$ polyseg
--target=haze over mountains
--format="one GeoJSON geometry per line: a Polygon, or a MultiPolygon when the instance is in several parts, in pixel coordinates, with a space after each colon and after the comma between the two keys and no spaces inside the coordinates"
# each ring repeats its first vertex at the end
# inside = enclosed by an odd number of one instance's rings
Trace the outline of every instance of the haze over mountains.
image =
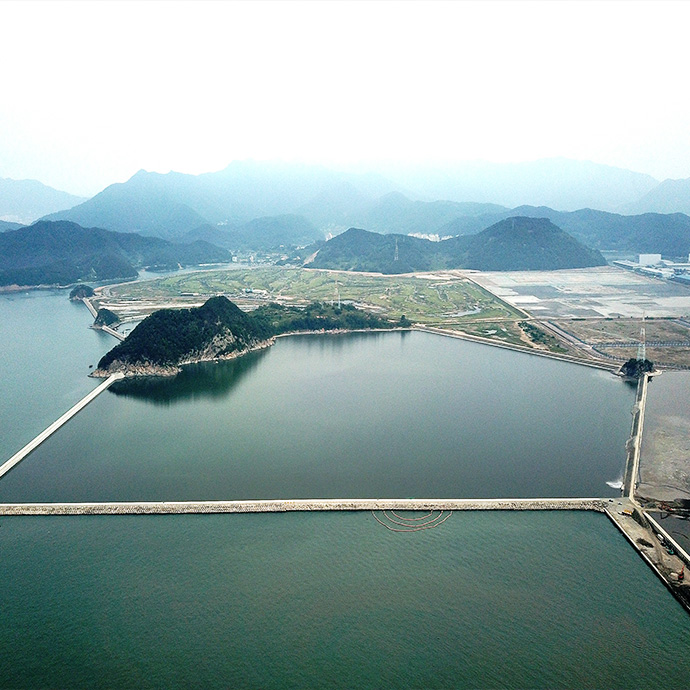
{"type": "Polygon", "coordinates": [[[380,197],[391,192],[398,192],[413,200],[488,203],[510,207],[521,205],[545,205],[564,211],[588,207],[607,211],[637,202],[659,184],[650,176],[592,163],[554,159],[520,164],[469,164],[454,168],[434,168],[394,169],[389,176],[336,172],[320,166],[244,161],[236,161],[220,172],[191,175],[172,172],[165,175],[140,171],[125,183],[111,185],[91,199],[71,209],[50,215],[49,220],[66,219],[85,225],[100,225],[116,231],[133,231],[170,238],[206,223],[236,225],[261,217],[291,214],[301,215],[319,228],[341,228],[349,225],[380,197]]]}
{"type": "MultiPolygon", "coordinates": [[[[28,224],[47,214],[64,209],[68,209],[84,201],[84,198],[54,189],[34,180],[17,180],[6,178],[0,178],[0,221],[22,224],[28,224]]],[[[11,228],[0,227],[0,231],[11,228]]]]}
{"type": "Polygon", "coordinates": [[[417,192],[421,198],[494,203],[510,207],[524,205],[547,206],[564,211],[588,208],[613,211],[619,210],[622,205],[636,201],[656,187],[660,183],[651,176],[605,165],[562,158],[554,158],[526,162],[502,164],[483,162],[474,162],[443,166],[412,166],[388,170],[386,174],[401,185],[417,192]]]}
{"type": "Polygon", "coordinates": [[[443,237],[480,231],[506,217],[520,215],[546,217],[595,248],[685,254],[687,220],[683,217],[628,220],[603,209],[620,208],[641,212],[653,207],[667,213],[673,208],[690,208],[690,182],[666,181],[660,185],[650,176],[592,163],[559,159],[507,165],[480,163],[444,168],[398,168],[389,170],[389,176],[337,172],[318,166],[236,160],[222,171],[197,175],[138,172],[128,182],[115,184],[75,207],[48,215],[49,220],[67,219],[86,227],[96,227],[186,241],[202,239],[233,250],[275,250],[283,246],[301,246],[357,226],[373,231],[443,237]],[[596,214],[580,212],[585,208],[596,208],[596,214]]]}
{"type": "Polygon", "coordinates": [[[680,213],[690,214],[690,178],[673,180],[669,179],[664,181],[635,202],[624,205],[621,210],[623,213],[634,214],[651,212],[662,213],[680,213]]]}
{"type": "MultiPolygon", "coordinates": [[[[133,232],[183,243],[201,240],[234,251],[275,251],[309,245],[355,226],[379,233],[409,234],[435,239],[477,233],[506,218],[518,216],[546,218],[591,248],[627,252],[658,252],[674,258],[690,254],[690,217],[673,209],[690,210],[690,180],[667,180],[659,185],[652,177],[611,167],[562,159],[554,159],[507,165],[480,163],[444,168],[389,169],[389,176],[337,172],[318,166],[236,160],[222,171],[197,175],[139,172],[126,182],[111,185],[91,199],[45,216],[49,220],[68,220],[84,227],[97,227],[120,232],[133,232]],[[633,216],[602,210],[616,206],[633,216]],[[519,198],[524,205],[508,205],[519,198]]],[[[14,196],[13,208],[29,212],[19,193],[14,196]]],[[[52,190],[63,203],[76,199],[52,190]]],[[[0,221],[0,231],[10,230],[18,226],[0,221]]],[[[5,189],[20,190],[21,185],[5,185],[5,189]]]]}

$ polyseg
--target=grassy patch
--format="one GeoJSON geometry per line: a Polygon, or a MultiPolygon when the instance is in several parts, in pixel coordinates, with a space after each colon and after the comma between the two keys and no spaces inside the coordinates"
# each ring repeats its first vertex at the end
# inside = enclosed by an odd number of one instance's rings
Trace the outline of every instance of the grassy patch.
{"type": "Polygon", "coordinates": [[[463,323],[468,320],[485,319],[516,319],[520,316],[515,310],[478,286],[458,275],[444,274],[405,276],[386,276],[274,267],[253,269],[221,270],[169,276],[151,281],[110,287],[110,297],[120,300],[166,300],[183,296],[202,298],[223,294],[232,300],[241,302],[255,300],[259,302],[273,300],[291,304],[304,304],[314,301],[346,301],[399,320],[402,314],[412,321],[437,325],[463,323]]]}

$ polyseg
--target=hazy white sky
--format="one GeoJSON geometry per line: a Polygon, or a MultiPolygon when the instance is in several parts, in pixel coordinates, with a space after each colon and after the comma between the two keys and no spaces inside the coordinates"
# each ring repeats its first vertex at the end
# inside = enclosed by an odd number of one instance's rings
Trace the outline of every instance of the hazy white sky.
{"type": "Polygon", "coordinates": [[[74,193],[93,194],[112,182],[123,181],[140,169],[196,173],[221,169],[232,160],[249,158],[296,160],[339,166],[379,161],[522,160],[562,156],[630,168],[659,177],[690,177],[690,90],[688,86],[689,2],[394,2],[60,2],[4,1],[0,1],[1,53],[0,104],[0,177],[31,178],[74,193]]]}

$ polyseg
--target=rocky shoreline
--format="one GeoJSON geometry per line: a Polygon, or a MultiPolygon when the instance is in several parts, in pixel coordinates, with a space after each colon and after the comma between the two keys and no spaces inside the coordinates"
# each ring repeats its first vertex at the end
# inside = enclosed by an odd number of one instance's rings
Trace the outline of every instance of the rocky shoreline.
{"type": "Polygon", "coordinates": [[[267,340],[260,341],[248,348],[221,355],[214,354],[207,351],[195,357],[185,359],[176,364],[169,364],[165,365],[159,364],[130,363],[119,360],[114,360],[107,369],[96,369],[88,375],[93,378],[107,378],[115,373],[121,373],[126,377],[169,377],[174,376],[181,372],[183,366],[196,363],[225,361],[237,358],[249,352],[266,349],[275,343],[275,336],[267,340]]]}

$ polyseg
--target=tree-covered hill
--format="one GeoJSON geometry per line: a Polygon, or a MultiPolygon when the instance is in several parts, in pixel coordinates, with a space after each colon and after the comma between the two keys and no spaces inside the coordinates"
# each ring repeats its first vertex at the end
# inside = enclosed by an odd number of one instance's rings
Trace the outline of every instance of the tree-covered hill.
{"type": "Polygon", "coordinates": [[[56,222],[40,221],[34,225],[0,234],[0,285],[65,285],[83,280],[110,280],[137,277],[137,268],[147,266],[176,266],[229,261],[231,257],[228,251],[199,241],[189,245],[174,244],[157,238],[147,238],[135,234],[117,233],[97,228],[84,228],[74,223],[63,221],[56,222]]]}
{"type": "Polygon", "coordinates": [[[318,251],[308,267],[360,271],[369,271],[390,274],[442,269],[463,268],[482,270],[549,270],[604,265],[605,261],[598,251],[589,249],[545,219],[517,217],[502,221],[475,235],[455,237],[437,242],[401,235],[383,235],[353,228],[327,242],[318,251]]]}
{"type": "Polygon", "coordinates": [[[456,245],[458,250],[457,257],[458,267],[489,271],[551,270],[589,267],[607,264],[599,251],[588,248],[547,219],[523,217],[518,216],[504,220],[475,235],[447,240],[449,247],[456,245]]]}
{"type": "Polygon", "coordinates": [[[439,230],[439,234],[456,236],[476,233],[500,221],[512,216],[523,216],[537,218],[546,218],[586,245],[595,249],[637,253],[660,253],[667,257],[682,257],[690,254],[690,217],[682,213],[663,214],[659,213],[648,213],[630,216],[589,209],[582,209],[571,212],[560,212],[547,207],[522,206],[511,210],[472,216],[459,216],[439,230]]]}
{"type": "Polygon", "coordinates": [[[273,335],[264,325],[255,323],[250,316],[225,297],[210,298],[202,307],[181,310],[165,309],[154,312],[135,328],[124,341],[111,350],[99,361],[98,369],[110,371],[128,367],[165,366],[175,366],[184,361],[203,357],[206,352],[208,359],[226,356],[236,352],[249,350],[273,335]]]}
{"type": "Polygon", "coordinates": [[[397,234],[379,234],[356,228],[351,228],[345,232],[331,239],[322,246],[307,267],[355,271],[367,271],[394,274],[430,270],[447,266],[441,242],[435,243],[428,240],[397,234]]]}
{"type": "Polygon", "coordinates": [[[394,323],[357,309],[351,305],[337,306],[319,303],[312,304],[304,308],[284,307],[274,303],[247,314],[225,297],[213,297],[200,307],[180,310],[164,309],[153,313],[135,328],[124,341],[107,353],[100,361],[95,375],[104,376],[119,370],[134,375],[168,374],[175,373],[180,364],[233,357],[256,348],[266,346],[274,336],[288,332],[369,329],[376,328],[405,327],[410,324],[404,318],[394,323]]]}

